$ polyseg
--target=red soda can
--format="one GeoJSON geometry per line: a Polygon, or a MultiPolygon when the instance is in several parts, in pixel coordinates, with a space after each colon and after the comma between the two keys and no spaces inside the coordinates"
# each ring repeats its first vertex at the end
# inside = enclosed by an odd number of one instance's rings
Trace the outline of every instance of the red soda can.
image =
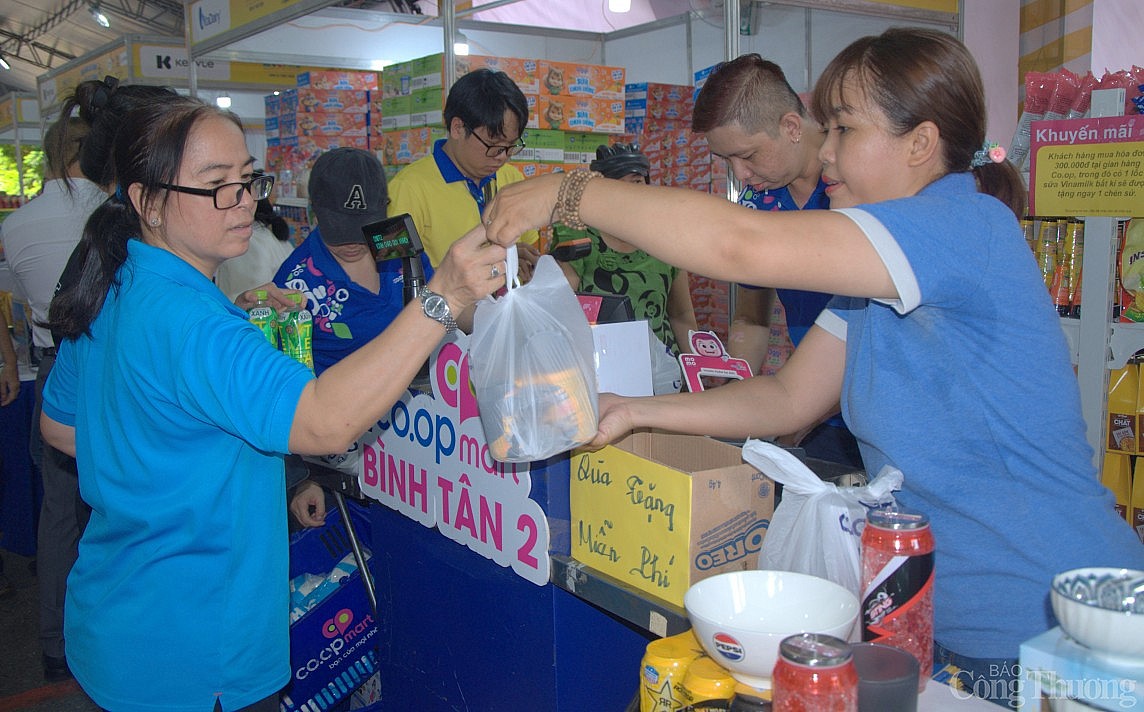
{"type": "Polygon", "coordinates": [[[900,509],[875,509],[868,513],[861,540],[862,641],[890,645],[908,651],[918,659],[920,666],[918,691],[923,691],[932,671],[933,643],[933,617],[934,539],[927,515],[900,509]]]}
{"type": "Polygon", "coordinates": [[[849,644],[838,638],[824,634],[804,633],[784,638],[779,645],[779,655],[772,674],[772,700],[774,712],[857,712],[858,678],[849,644]]]}

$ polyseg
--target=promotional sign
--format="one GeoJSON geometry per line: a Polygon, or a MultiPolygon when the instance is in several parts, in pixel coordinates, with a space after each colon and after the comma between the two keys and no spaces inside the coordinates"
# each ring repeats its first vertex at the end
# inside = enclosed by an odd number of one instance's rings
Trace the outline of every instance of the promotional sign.
{"type": "Polygon", "coordinates": [[[1035,215],[1122,217],[1144,214],[1144,173],[1140,170],[1144,162],[1144,115],[1121,116],[1033,122],[1031,126],[1029,213],[1035,215]]]}
{"type": "Polygon", "coordinates": [[[330,467],[357,474],[362,493],[484,556],[539,586],[549,583],[549,530],[547,517],[539,503],[530,498],[531,480],[529,463],[502,463],[492,459],[480,422],[477,403],[469,380],[468,337],[458,332],[439,347],[430,360],[431,393],[410,392],[392,406],[388,416],[371,428],[348,453],[325,458],[330,467]]]}

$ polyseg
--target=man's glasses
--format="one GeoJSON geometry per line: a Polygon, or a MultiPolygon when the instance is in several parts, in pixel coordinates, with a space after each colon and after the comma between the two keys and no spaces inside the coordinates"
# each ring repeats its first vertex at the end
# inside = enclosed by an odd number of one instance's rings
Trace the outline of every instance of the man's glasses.
{"type": "Polygon", "coordinates": [[[216,209],[225,210],[241,204],[243,191],[249,191],[255,201],[267,198],[271,193],[275,180],[273,176],[267,175],[252,177],[251,181],[224,184],[212,189],[194,188],[170,184],[160,183],[159,187],[178,192],[195,195],[212,197],[216,209]]]}
{"type": "Polygon", "coordinates": [[[513,144],[508,146],[491,144],[486,142],[472,130],[468,128],[468,133],[486,147],[486,156],[492,158],[496,158],[505,153],[510,158],[520,153],[525,147],[525,143],[522,138],[518,138],[513,144]]]}

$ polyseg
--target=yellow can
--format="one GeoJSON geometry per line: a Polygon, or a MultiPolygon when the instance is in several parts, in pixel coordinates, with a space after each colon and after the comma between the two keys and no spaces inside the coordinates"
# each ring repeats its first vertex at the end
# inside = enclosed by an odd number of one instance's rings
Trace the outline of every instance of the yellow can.
{"type": "Polygon", "coordinates": [[[689,629],[683,633],[649,642],[640,669],[640,712],[675,712],[685,705],[682,700],[682,684],[688,666],[703,653],[694,636],[689,629]]]}
{"type": "Polygon", "coordinates": [[[736,682],[728,671],[707,655],[703,655],[692,662],[688,667],[682,682],[682,698],[685,705],[694,705],[701,702],[717,700],[729,700],[733,695],[736,682]]]}

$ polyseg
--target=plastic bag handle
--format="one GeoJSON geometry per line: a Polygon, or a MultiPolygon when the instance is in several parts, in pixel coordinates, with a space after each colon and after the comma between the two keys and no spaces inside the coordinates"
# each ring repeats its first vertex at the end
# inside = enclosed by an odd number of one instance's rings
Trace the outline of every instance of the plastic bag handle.
{"type": "Polygon", "coordinates": [[[506,290],[510,291],[516,287],[521,286],[518,277],[519,263],[517,253],[517,245],[514,243],[506,249],[505,268],[506,290]]]}

